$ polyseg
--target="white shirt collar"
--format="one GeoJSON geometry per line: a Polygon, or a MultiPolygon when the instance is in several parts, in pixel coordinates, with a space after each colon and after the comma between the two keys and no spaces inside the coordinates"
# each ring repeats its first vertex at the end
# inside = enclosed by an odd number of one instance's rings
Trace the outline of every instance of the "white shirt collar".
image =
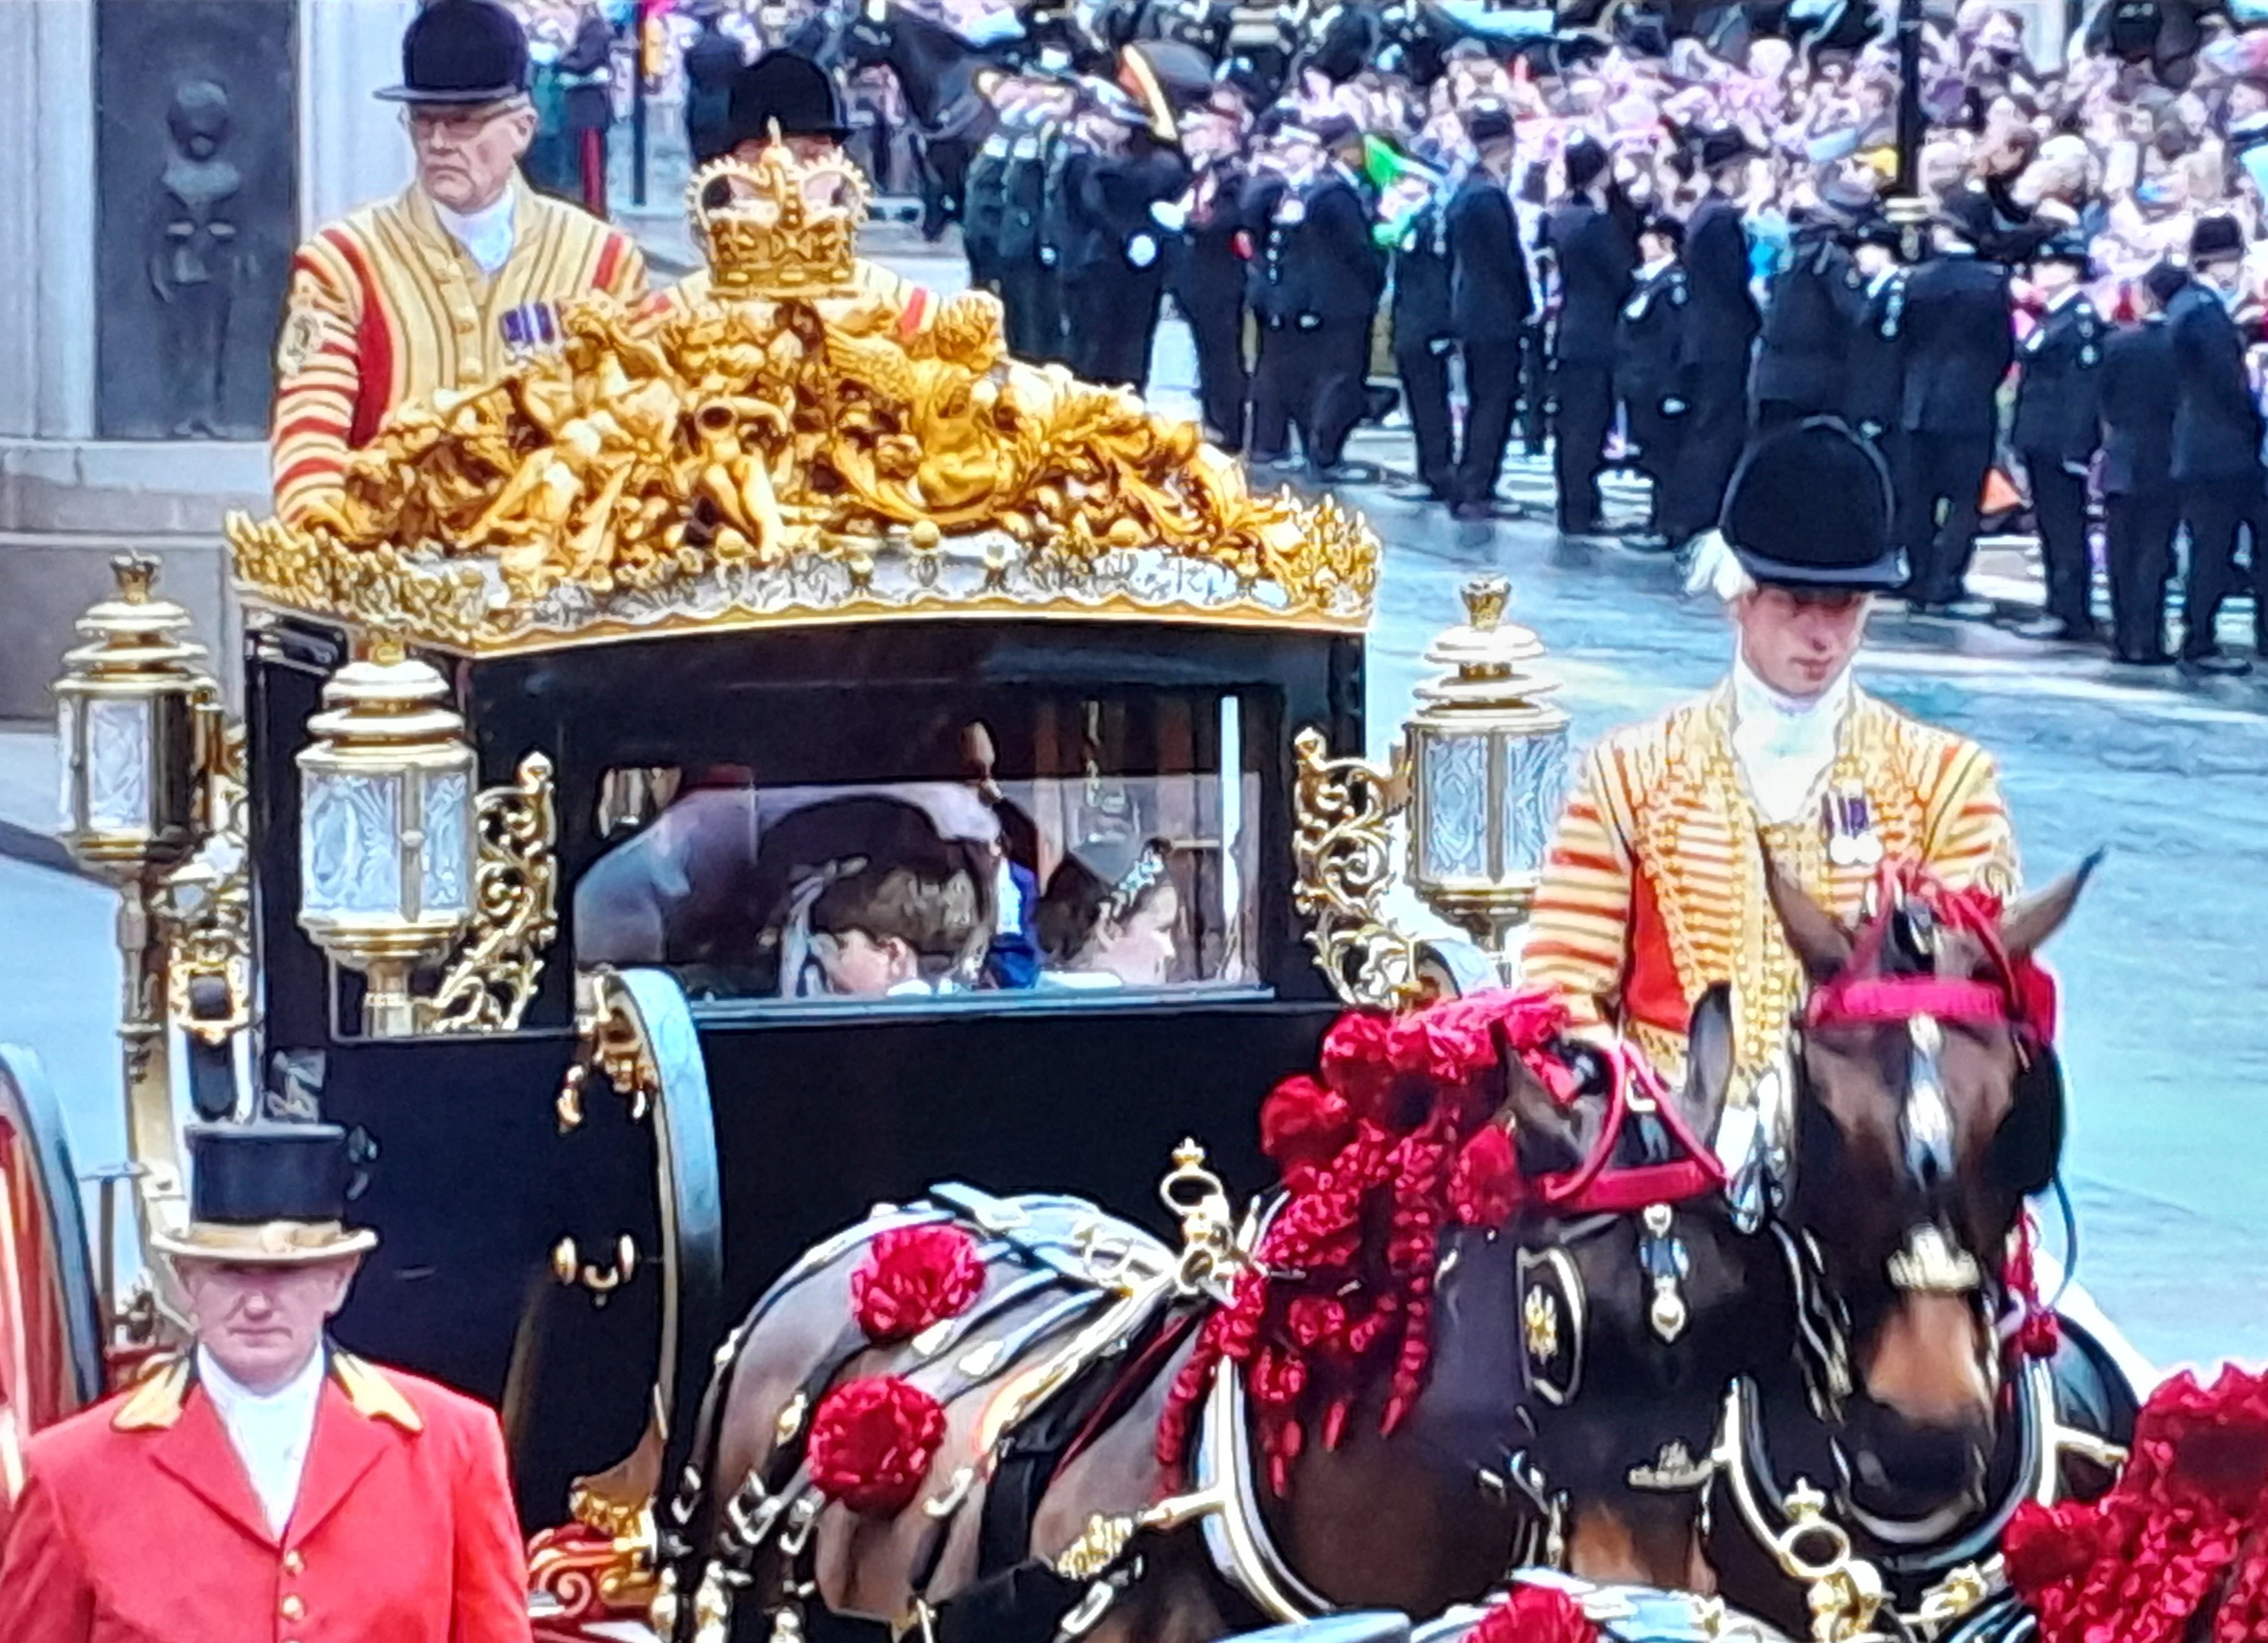
{"type": "Polygon", "coordinates": [[[1783,823],[1796,820],[1836,756],[1841,729],[1854,689],[1848,667],[1815,698],[1789,697],[1767,685],[1736,651],[1732,674],[1732,746],[1751,798],[1766,822],[1783,823]]]}
{"type": "Polygon", "coordinates": [[[328,1367],[328,1353],[320,1346],[291,1380],[271,1394],[257,1394],[233,1379],[202,1345],[196,1352],[198,1384],[210,1397],[254,1490],[272,1532],[280,1538],[291,1516],[312,1438],[328,1367]]]}
{"type": "Polygon", "coordinates": [[[516,206],[519,189],[513,183],[490,206],[470,213],[459,213],[436,201],[431,202],[438,218],[485,274],[494,276],[510,258],[514,246],[516,206]]]}

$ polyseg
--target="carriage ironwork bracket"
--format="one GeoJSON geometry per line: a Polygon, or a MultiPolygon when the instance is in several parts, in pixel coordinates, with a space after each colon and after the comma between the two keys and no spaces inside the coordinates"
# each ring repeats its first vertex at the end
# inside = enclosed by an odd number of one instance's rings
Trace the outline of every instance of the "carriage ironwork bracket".
{"type": "Polygon", "coordinates": [[[1352,1006],[1396,1011],[1417,1000],[1420,991],[1415,941],[1392,925],[1385,908],[1385,898],[1395,880],[1390,824],[1405,806],[1410,776],[1399,749],[1386,768],[1358,757],[1331,759],[1322,731],[1307,726],[1294,735],[1294,906],[1312,924],[1307,936],[1318,966],[1338,997],[1352,1006]]]}
{"type": "Polygon", "coordinates": [[[520,760],[512,784],[482,791],[475,801],[477,842],[473,925],[465,942],[448,966],[434,996],[419,1006],[427,1030],[438,1034],[504,1032],[517,1029],[540,981],[545,954],[557,932],[556,870],[554,854],[557,835],[551,762],[543,754],[533,751],[520,760]]]}

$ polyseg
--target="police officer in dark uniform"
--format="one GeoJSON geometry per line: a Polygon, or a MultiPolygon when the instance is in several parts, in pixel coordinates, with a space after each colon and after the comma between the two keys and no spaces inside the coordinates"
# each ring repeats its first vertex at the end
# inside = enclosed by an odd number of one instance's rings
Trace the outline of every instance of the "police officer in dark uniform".
{"type": "Polygon", "coordinates": [[[1652,517],[1646,534],[1631,544],[1651,549],[1667,548],[1680,540],[1664,525],[1665,498],[1681,463],[1688,459],[1691,398],[1702,371],[1698,305],[1693,299],[1690,273],[1678,258],[1689,232],[1675,218],[1662,212],[1646,219],[1638,235],[1639,265],[1634,274],[1631,291],[1618,315],[1616,344],[1615,390],[1624,407],[1639,469],[1653,482],[1652,517]]]}
{"type": "Polygon", "coordinates": [[[1448,248],[1452,260],[1451,319],[1462,359],[1468,402],[1465,442],[1457,473],[1455,507],[1462,517],[1475,519],[1491,514],[1521,386],[1521,341],[1536,306],[1509,188],[1516,144],[1513,117],[1503,106],[1488,102],[1466,112],[1467,132],[1480,162],[1459,184],[1447,208],[1448,248]]]}
{"type": "Polygon", "coordinates": [[[1903,355],[1905,340],[1904,313],[1907,269],[1901,262],[1904,237],[1896,225],[1876,214],[1860,222],[1852,232],[1851,254],[1860,299],[1846,348],[1842,416],[1865,438],[1875,442],[1890,465],[1895,485],[1898,467],[1896,454],[1902,446],[1903,355]]]}
{"type": "Polygon", "coordinates": [[[969,162],[963,186],[962,237],[971,286],[1003,294],[1002,233],[1007,203],[1006,183],[1012,143],[1019,119],[1012,97],[1014,83],[1005,76],[994,79],[987,88],[989,99],[996,110],[995,123],[969,162]]]}
{"type": "Polygon", "coordinates": [[[1141,388],[1146,384],[1165,283],[1165,227],[1153,209],[1178,198],[1188,188],[1189,173],[1172,127],[1112,85],[1097,92],[1098,110],[1118,129],[1084,168],[1077,215],[1082,225],[1079,252],[1069,276],[1067,309],[1074,372],[1085,379],[1141,388]]]}
{"type": "Polygon", "coordinates": [[[1356,166],[1362,153],[1362,134],[1352,119],[1335,114],[1316,123],[1315,136],[1327,158],[1300,197],[1303,215],[1285,254],[1294,267],[1289,280],[1298,298],[1291,328],[1297,342],[1290,415],[1300,430],[1311,481],[1323,484],[1357,482],[1369,475],[1343,462],[1345,441],[1364,413],[1372,331],[1385,281],[1385,268],[1371,234],[1374,203],[1356,166]]]}
{"type": "Polygon", "coordinates": [[[2097,396],[2106,328],[2080,286],[2092,271],[2091,252],[2076,235],[2049,239],[2033,257],[2033,282],[2046,293],[2046,310],[2021,348],[2012,441],[2028,477],[2047,578],[2044,615],[2021,630],[2028,637],[2090,642],[2096,637],[2090,608],[2091,562],[2087,533],[2087,472],[2100,442],[2097,396]]]}
{"type": "Polygon", "coordinates": [[[730,151],[733,139],[730,116],[731,90],[746,61],[741,44],[721,28],[722,7],[718,0],[711,0],[696,12],[701,31],[686,48],[682,63],[686,85],[684,112],[689,151],[696,166],[718,158],[730,151]]]}
{"type": "Polygon", "coordinates": [[[1546,214],[1540,233],[1539,258],[1545,261],[1557,295],[1557,316],[1551,340],[1553,398],[1556,403],[1554,460],[1559,529],[1564,535],[1592,535],[1601,529],[1600,476],[1605,436],[1613,420],[1615,346],[1617,319],[1636,261],[1634,239],[1624,213],[1607,187],[1608,155],[1597,142],[1585,137],[1570,144],[1564,158],[1568,196],[1546,214]]]}
{"type": "Polygon", "coordinates": [[[2188,283],[2181,270],[2162,263],[2147,271],[2134,298],[2142,312],[2135,322],[2117,328],[2104,342],[2098,396],[2103,451],[2102,481],[2115,657],[2123,663],[2153,667],[2169,665],[2172,659],[2165,646],[2164,609],[2182,503],[2172,475],[2174,431],[2180,397],[2173,338],[2164,310],[2188,283]]]}
{"type": "Polygon", "coordinates": [[[1037,255],[1048,279],[1053,320],[1042,328],[1037,340],[1042,344],[1030,357],[1043,363],[1064,363],[1077,370],[1069,324],[1069,269],[1084,228],[1077,215],[1085,172],[1094,157],[1094,148],[1083,126],[1089,118],[1086,93],[1081,91],[1051,135],[1045,151],[1042,203],[1037,230],[1037,255]]]}
{"type": "Polygon", "coordinates": [[[1042,258],[1042,225],[1049,166],[1071,99],[1060,81],[1050,78],[1020,111],[1010,129],[1001,183],[1002,203],[994,249],[1008,346],[1017,357],[1042,362],[1062,357],[1062,322],[1055,269],[1042,258]]]}
{"type": "Polygon", "coordinates": [[[1804,213],[1793,226],[1791,262],[1773,278],[1763,314],[1751,379],[1756,428],[1763,431],[1818,415],[1842,416],[1851,390],[1847,376],[1867,298],[1863,280],[1842,239],[1849,230],[1846,220],[1824,209],[1804,213]]]}
{"type": "Polygon", "coordinates": [[[1278,465],[1288,458],[1292,408],[1299,385],[1300,339],[1293,328],[1301,299],[1293,280],[1295,268],[1289,254],[1292,238],[1305,217],[1300,188],[1303,173],[1314,158],[1312,136],[1273,112],[1262,122],[1265,143],[1241,197],[1240,214],[1247,227],[1251,254],[1246,290],[1257,337],[1252,380],[1248,455],[1256,465],[1278,465]]]}
{"type": "Polygon", "coordinates": [[[1200,405],[1209,438],[1232,453],[1244,449],[1249,385],[1245,357],[1246,286],[1248,268],[1244,253],[1253,243],[1252,231],[1242,214],[1242,197],[1250,176],[1248,165],[1236,145],[1242,115],[1231,93],[1193,118],[1204,134],[1198,143],[1179,238],[1169,248],[1168,289],[1189,328],[1197,358],[1200,405]]]}
{"type": "Polygon", "coordinates": [[[1750,285],[1749,253],[1742,205],[1734,195],[1745,175],[1752,150],[1737,131],[1719,131],[1705,137],[1698,158],[1709,188],[1687,223],[1683,258],[1695,307],[1693,394],[1680,460],[1660,524],[1677,543],[1715,527],[1725,491],[1747,437],[1747,396],[1752,346],[1761,322],[1750,285]]]}
{"type": "Polygon", "coordinates": [[[1401,222],[1391,248],[1391,331],[1394,358],[1411,427],[1419,482],[1431,497],[1453,506],[1457,503],[1454,434],[1448,389],[1448,358],[1457,344],[1452,321],[1452,271],[1449,203],[1440,186],[1411,183],[1429,188],[1422,205],[1401,222]]]}
{"type": "Polygon", "coordinates": [[[1905,335],[1900,419],[1906,442],[1901,511],[1911,576],[1906,595],[1914,608],[1926,614],[1983,620],[1992,613],[1991,602],[1967,595],[1964,584],[1978,527],[1982,488],[1993,455],[1998,425],[1997,391],[2014,357],[2007,271],[1977,254],[1974,226],[1965,219],[1940,217],[1933,226],[1935,251],[1905,282],[1903,318],[1905,335]]]}
{"type": "MultiPolygon", "coordinates": [[[[2250,663],[2220,650],[2216,631],[2218,615],[2236,574],[2235,562],[2240,527],[2258,517],[2263,500],[2262,416],[2246,374],[2242,337],[2228,311],[2228,297],[2239,282],[2245,249],[2242,230],[2234,217],[2201,217],[2192,231],[2190,254],[2192,284],[2176,297],[2168,311],[2180,394],[2174,432],[2173,468],[2191,543],[2181,660],[2185,667],[2202,673],[2235,675],[2250,672],[2250,663]]],[[[2257,528],[2253,548],[2257,623],[2268,629],[2268,558],[2257,528]]]]}

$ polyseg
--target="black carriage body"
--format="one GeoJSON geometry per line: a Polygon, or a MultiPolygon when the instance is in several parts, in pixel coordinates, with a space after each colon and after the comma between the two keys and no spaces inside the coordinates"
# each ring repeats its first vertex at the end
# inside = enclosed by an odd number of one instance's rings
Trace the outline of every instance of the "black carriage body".
{"type": "Polygon", "coordinates": [[[964,1179],[994,1191],[1067,1190],[1159,1226],[1155,1190],[1177,1142],[1195,1136],[1236,1191],[1260,1186],[1256,1107],[1277,1079],[1307,1065],[1337,1006],[1311,959],[1293,898],[1292,736],[1318,726],[1336,754],[1361,750],[1362,640],[1339,633],[1112,622],[914,620],[693,635],[473,659],[425,653],[451,677],[488,785],[505,783],[525,753],[542,751],[556,766],[561,928],[520,1031],[378,1042],[336,1030],[358,998],[300,929],[298,753],[325,678],[347,655],[343,630],[303,616],[264,615],[250,623],[247,662],[258,903],[269,1052],[321,1052],[323,1112],[377,1140],[379,1162],[357,1212],[382,1238],[337,1327],[353,1349],[446,1381],[502,1405],[528,1525],[561,1521],[570,1483],[626,1456],[645,1431],[664,1325],[659,1262],[674,1266],[680,1351],[666,1403],[694,1408],[716,1343],[797,1253],[880,1202],[904,1201],[936,1180],[964,1179]],[[1233,701],[1253,841],[1248,985],[1186,996],[979,993],[862,1013],[782,1001],[693,1003],[708,1109],[640,1116],[594,1079],[571,1129],[556,1110],[563,1075],[576,1056],[576,884],[600,856],[600,783],[608,770],[730,763],[790,785],[954,778],[939,728],[979,719],[991,731],[1004,782],[1062,761],[1032,729],[1066,704],[1129,725],[1116,774],[1166,773],[1205,740],[1206,704],[1233,701]],[[562,1239],[602,1272],[627,1238],[638,1264],[603,1300],[552,1272],[562,1239]],[[713,1195],[695,1167],[659,1190],[657,1124],[714,1160],[713,1195]]]}

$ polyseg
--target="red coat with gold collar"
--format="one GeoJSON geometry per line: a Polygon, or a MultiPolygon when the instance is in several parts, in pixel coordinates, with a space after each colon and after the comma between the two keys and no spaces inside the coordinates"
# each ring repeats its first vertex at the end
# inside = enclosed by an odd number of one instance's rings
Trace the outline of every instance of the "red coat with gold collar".
{"type": "Polygon", "coordinates": [[[178,1362],[136,1389],[40,1433],[27,1448],[26,1476],[0,1558],[0,1638],[14,1643],[528,1643],[525,1563],[498,1424],[491,1410],[437,1384],[334,1353],[291,1518],[280,1539],[273,1534],[216,1409],[178,1362]]]}

